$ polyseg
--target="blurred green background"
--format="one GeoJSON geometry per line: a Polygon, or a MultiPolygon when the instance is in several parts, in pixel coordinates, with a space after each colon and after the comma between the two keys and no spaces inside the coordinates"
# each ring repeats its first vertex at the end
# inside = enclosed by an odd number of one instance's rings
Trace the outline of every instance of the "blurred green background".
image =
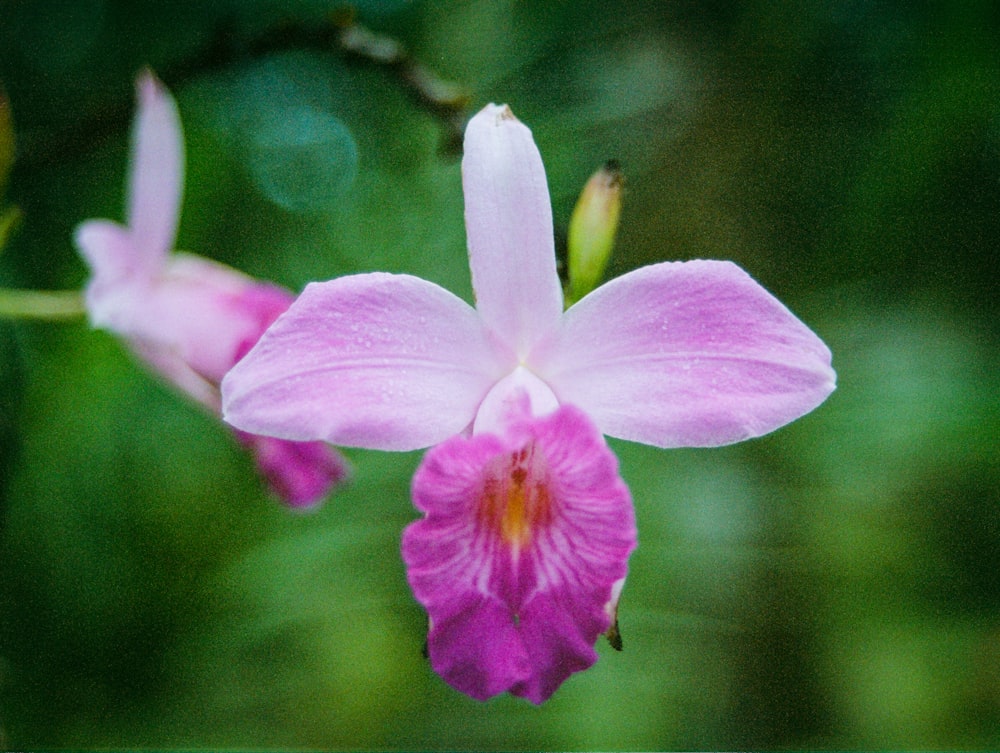
{"type": "MultiPolygon", "coordinates": [[[[488,101],[507,102],[532,129],[547,166],[558,235],[588,174],[610,157],[621,161],[628,185],[613,275],[662,259],[735,259],[819,333],[832,348],[840,387],[818,411],[768,437],[723,449],[663,451],[614,441],[636,502],[640,540],[620,609],[624,653],[599,645],[601,660],[539,708],[506,696],[481,704],[448,689],[420,658],[426,618],[409,593],[398,551],[400,531],[414,516],[407,485],[420,456],[346,451],[356,469],[352,484],[313,514],[292,514],[264,492],[229,433],[139,368],[112,337],[76,320],[61,323],[0,320],[0,747],[132,747],[512,749],[993,748],[1000,746],[1000,361],[997,334],[1000,222],[1000,13],[991,1],[682,2],[567,0],[370,1],[355,5],[361,23],[404,44],[421,64],[469,91],[471,113],[488,101]]],[[[48,289],[79,288],[87,274],[69,239],[76,223],[97,215],[121,219],[133,77],[146,64],[161,74],[178,99],[187,138],[188,175],[179,246],[297,289],[311,280],[374,269],[418,274],[470,298],[458,163],[445,117],[424,107],[397,71],[274,30],[322,29],[333,5],[315,0],[0,2],[0,78],[14,113],[18,154],[5,194],[24,216],[0,257],[0,286],[48,289]]]]}

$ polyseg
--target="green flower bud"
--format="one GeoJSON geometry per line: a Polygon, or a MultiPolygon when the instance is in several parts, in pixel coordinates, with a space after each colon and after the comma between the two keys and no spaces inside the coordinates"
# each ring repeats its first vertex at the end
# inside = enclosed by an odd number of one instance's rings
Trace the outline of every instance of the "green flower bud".
{"type": "Polygon", "coordinates": [[[623,177],[617,162],[611,160],[591,176],[584,188],[571,216],[568,232],[568,270],[569,282],[567,296],[568,305],[582,298],[599,284],[611,255],[618,226],[622,199],[623,177]]]}

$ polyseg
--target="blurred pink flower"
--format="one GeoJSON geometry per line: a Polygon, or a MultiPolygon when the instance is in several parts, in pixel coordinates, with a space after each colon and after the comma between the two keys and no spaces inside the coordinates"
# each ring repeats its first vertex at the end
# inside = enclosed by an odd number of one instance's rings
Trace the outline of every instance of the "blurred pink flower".
{"type": "MultiPolygon", "coordinates": [[[[219,384],[227,371],[253,346],[260,336],[292,302],[295,296],[282,288],[257,281],[229,267],[192,254],[172,253],[182,196],[183,146],[179,116],[173,98],[148,70],[136,80],[138,107],[134,128],[127,203],[127,226],[106,220],[87,220],[76,229],[75,242],[93,272],[84,294],[91,324],[120,336],[139,357],[178,388],[217,415],[220,411],[219,384]]],[[[346,474],[346,464],[336,451],[319,442],[298,443],[237,431],[237,439],[254,453],[259,468],[273,490],[290,505],[305,506],[319,502],[346,474]]]]}
{"type": "Polygon", "coordinates": [[[475,309],[435,284],[408,275],[363,274],[311,285],[222,382],[224,418],[242,429],[289,439],[316,439],[373,449],[406,450],[439,445],[427,453],[412,483],[415,505],[426,515],[404,533],[403,552],[412,588],[431,616],[428,649],[433,668],[457,689],[481,699],[507,690],[540,704],[572,673],[593,664],[596,637],[611,628],[635,535],[630,497],[600,433],[662,447],[717,446],[765,434],[814,409],[835,389],[830,351],[816,335],[743,271],[728,261],[665,262],[635,270],[594,290],[565,312],[555,261],[551,209],[544,169],[530,132],[506,107],[489,105],[469,122],[462,168],[475,309]]]}

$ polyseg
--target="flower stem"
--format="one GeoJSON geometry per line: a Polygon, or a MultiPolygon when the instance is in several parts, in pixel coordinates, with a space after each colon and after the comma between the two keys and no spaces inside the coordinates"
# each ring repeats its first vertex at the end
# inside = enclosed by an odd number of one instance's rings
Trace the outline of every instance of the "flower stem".
{"type": "Polygon", "coordinates": [[[43,291],[0,289],[0,318],[23,319],[59,320],[82,317],[86,312],[80,291],[43,291]]]}

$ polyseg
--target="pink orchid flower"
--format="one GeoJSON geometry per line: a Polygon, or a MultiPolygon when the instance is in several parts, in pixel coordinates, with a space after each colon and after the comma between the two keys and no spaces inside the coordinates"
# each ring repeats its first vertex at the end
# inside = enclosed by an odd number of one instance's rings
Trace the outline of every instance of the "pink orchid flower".
{"type": "MultiPolygon", "coordinates": [[[[266,329],[295,300],[290,291],[254,280],[231,268],[191,254],[172,253],[182,194],[183,148],[181,127],[175,101],[151,72],[143,72],[136,82],[138,110],[134,126],[126,227],[107,220],[89,220],[78,226],[74,241],[93,272],[84,294],[91,324],[119,335],[141,359],[182,391],[217,415],[221,409],[218,385],[227,371],[248,351],[266,329]]],[[[318,502],[346,475],[345,463],[336,451],[319,442],[293,442],[237,431],[236,438],[254,453],[258,467],[274,491],[291,506],[306,506],[318,502]]]]}
{"type": "Polygon", "coordinates": [[[245,431],[385,450],[411,450],[432,445],[413,478],[414,502],[424,516],[405,531],[402,549],[412,589],[431,617],[427,649],[433,667],[450,685],[481,700],[506,690],[540,704],[570,675],[596,661],[593,645],[612,626],[635,534],[631,499],[602,433],[659,447],[718,446],[765,434],[817,407],[835,387],[830,352],[818,337],[735,264],[717,261],[663,263],[641,268],[603,285],[565,311],[555,262],[551,206],[542,162],[530,132],[506,107],[489,105],[469,122],[462,169],[475,308],[435,284],[408,275],[362,274],[311,285],[222,382],[224,418],[245,431]]]}

